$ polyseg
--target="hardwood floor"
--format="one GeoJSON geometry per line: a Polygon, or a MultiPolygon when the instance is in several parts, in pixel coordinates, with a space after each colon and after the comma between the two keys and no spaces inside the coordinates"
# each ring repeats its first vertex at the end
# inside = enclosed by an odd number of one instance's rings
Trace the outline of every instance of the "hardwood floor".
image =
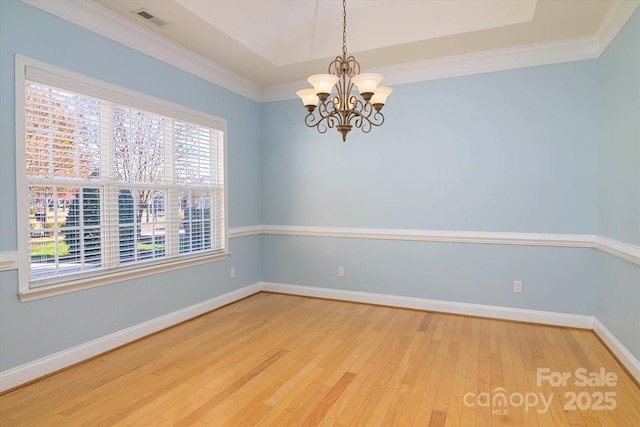
{"type": "Polygon", "coordinates": [[[407,426],[478,426],[505,425],[640,426],[640,389],[591,331],[586,331],[265,293],[260,293],[0,396],[0,426],[102,426],[123,425],[146,426],[270,426],[358,426],[362,425],[407,426]],[[584,376],[600,385],[582,385],[584,376]],[[537,373],[538,368],[549,368],[545,375],[537,373]],[[602,384],[601,371],[609,382],[602,384]]]}

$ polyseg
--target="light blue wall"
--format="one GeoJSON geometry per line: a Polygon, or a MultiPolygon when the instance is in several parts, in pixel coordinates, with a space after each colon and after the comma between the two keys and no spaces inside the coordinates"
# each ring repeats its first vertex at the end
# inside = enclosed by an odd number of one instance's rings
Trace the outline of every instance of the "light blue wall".
{"type": "MultiPolygon", "coordinates": [[[[640,9],[636,11],[598,61],[599,80],[599,115],[600,119],[599,154],[598,231],[600,235],[640,246],[640,9]]],[[[597,317],[627,348],[640,361],[640,266],[616,258],[606,254],[598,254],[599,271],[597,317]]]]}
{"type": "Polygon", "coordinates": [[[596,229],[597,165],[597,61],[584,61],[396,86],[386,108],[386,124],[366,135],[353,129],[344,144],[335,128],[323,136],[303,125],[305,111],[298,99],[263,105],[263,220],[265,224],[489,231],[509,231],[555,233],[594,233],[596,229]]]}
{"type": "Polygon", "coordinates": [[[279,236],[263,236],[263,243],[267,249],[263,251],[263,274],[265,281],[421,298],[578,314],[592,315],[595,308],[595,254],[593,250],[555,247],[495,245],[331,238],[279,236]],[[513,292],[513,280],[523,280],[524,292],[518,295],[513,292]],[[337,275],[337,266],[345,267],[345,276],[341,279],[337,275]]]}
{"type": "Polygon", "coordinates": [[[229,259],[218,262],[146,277],[142,279],[123,282],[24,303],[19,302],[17,295],[17,271],[0,272],[0,370],[5,370],[107,335],[201,302],[260,280],[260,237],[253,236],[230,240],[230,249],[233,254],[229,259]],[[236,268],[237,277],[229,280],[229,271],[232,266],[236,268]]]}
{"type": "MultiPolygon", "coordinates": [[[[335,129],[322,136],[302,125],[304,110],[297,99],[261,105],[26,5],[18,0],[0,0],[0,239],[0,252],[16,249],[14,89],[14,53],[18,53],[228,119],[229,226],[264,224],[385,228],[601,234],[638,245],[640,241],[639,54],[640,15],[637,11],[601,59],[396,86],[387,108],[387,123],[366,136],[354,129],[344,144],[335,129]]],[[[591,249],[271,236],[232,239],[230,260],[26,303],[18,302],[16,272],[0,272],[0,372],[261,280],[304,285],[597,316],[640,359],[640,267],[591,249]],[[513,280],[524,281],[524,292],[518,296],[512,292],[513,280]],[[337,266],[345,266],[345,278],[337,278],[337,266]],[[231,266],[237,268],[237,279],[227,278],[231,266]]]]}
{"type": "Polygon", "coordinates": [[[597,253],[598,280],[597,295],[597,306],[596,317],[634,356],[638,360],[640,360],[640,266],[605,253],[597,253]]]}
{"type": "Polygon", "coordinates": [[[599,154],[598,231],[601,235],[640,246],[640,10],[636,10],[634,14],[605,51],[598,62],[599,82],[599,115],[600,119],[599,154]]]}
{"type": "MultiPolygon", "coordinates": [[[[115,84],[221,117],[228,121],[229,219],[230,227],[260,224],[260,107],[257,103],[161,62],[15,0],[0,0],[0,216],[0,251],[16,250],[14,83],[14,57],[17,53],[115,84]]],[[[231,257],[227,260],[140,279],[21,304],[17,298],[18,285],[15,271],[0,272],[0,370],[5,370],[191,305],[261,280],[260,236],[230,240],[231,257]],[[229,280],[229,268],[236,267],[237,277],[229,280]]]]}
{"type": "MultiPolygon", "coordinates": [[[[275,102],[263,106],[263,223],[277,225],[334,226],[412,229],[595,234],[597,223],[597,61],[585,61],[396,86],[387,106],[386,124],[366,135],[353,129],[343,144],[336,129],[323,136],[303,125],[304,109],[298,100],[275,102]]],[[[264,280],[269,281],[455,301],[591,315],[595,310],[595,254],[589,249],[337,239],[306,237],[264,236],[263,241],[264,280]],[[524,281],[524,293],[513,294],[514,280],[524,281]],[[345,279],[337,279],[337,266],[345,266],[345,279]]]]}

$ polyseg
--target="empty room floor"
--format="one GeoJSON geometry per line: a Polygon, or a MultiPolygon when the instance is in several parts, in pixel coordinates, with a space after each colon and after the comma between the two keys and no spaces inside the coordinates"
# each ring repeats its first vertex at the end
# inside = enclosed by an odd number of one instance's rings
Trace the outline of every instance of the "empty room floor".
{"type": "Polygon", "coordinates": [[[212,425],[247,426],[357,426],[361,425],[408,426],[475,426],[505,425],[640,426],[640,388],[591,331],[538,325],[267,293],[259,293],[12,391],[0,395],[0,426],[81,426],[143,425],[154,426],[212,425]]]}

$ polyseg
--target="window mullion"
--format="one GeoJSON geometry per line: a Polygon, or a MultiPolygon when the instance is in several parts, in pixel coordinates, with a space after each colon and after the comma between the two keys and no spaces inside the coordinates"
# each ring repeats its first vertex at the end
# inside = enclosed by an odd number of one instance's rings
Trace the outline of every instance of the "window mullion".
{"type": "Polygon", "coordinates": [[[102,249],[101,254],[102,264],[104,268],[111,268],[117,266],[119,262],[119,241],[118,214],[117,210],[118,202],[118,188],[112,184],[113,174],[113,122],[112,105],[107,102],[100,102],[100,177],[104,184],[101,188],[101,207],[100,212],[101,230],[102,240],[101,238],[102,249]]]}
{"type": "Polygon", "coordinates": [[[118,213],[117,207],[118,205],[118,196],[119,190],[115,185],[108,184],[102,187],[103,196],[102,201],[104,208],[101,217],[102,229],[102,265],[106,268],[116,267],[119,263],[119,236],[118,213]]]}
{"type": "Polygon", "coordinates": [[[165,128],[165,160],[166,164],[165,171],[164,182],[168,184],[165,194],[165,218],[166,222],[165,227],[165,238],[166,252],[169,257],[179,255],[180,212],[179,211],[178,192],[175,186],[175,168],[174,155],[176,140],[174,121],[167,118],[165,128]]]}

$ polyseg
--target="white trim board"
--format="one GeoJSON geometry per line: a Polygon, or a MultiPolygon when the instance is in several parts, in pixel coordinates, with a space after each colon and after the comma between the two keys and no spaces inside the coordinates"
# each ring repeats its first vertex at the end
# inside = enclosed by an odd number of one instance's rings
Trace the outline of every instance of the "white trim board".
{"type": "Polygon", "coordinates": [[[406,229],[362,228],[336,227],[291,226],[266,225],[262,227],[262,234],[271,235],[284,235],[318,237],[349,238],[385,240],[421,241],[430,242],[521,245],[574,247],[593,248],[595,236],[578,234],[534,233],[516,232],[494,232],[470,231],[406,229]]]}
{"type": "Polygon", "coordinates": [[[640,266],[640,247],[616,240],[600,236],[596,236],[595,243],[595,248],[599,250],[640,266]]]}
{"type": "MultiPolygon", "coordinates": [[[[594,248],[640,266],[640,246],[633,245],[613,239],[595,235],[572,234],[536,233],[487,232],[463,231],[431,230],[384,229],[333,227],[287,226],[267,225],[253,225],[251,226],[233,227],[229,228],[229,239],[261,235],[280,235],[316,237],[351,238],[386,240],[422,241],[429,242],[462,243],[565,247],[588,248],[594,248]]],[[[17,269],[17,251],[0,252],[0,271],[17,269]]]]}
{"type": "Polygon", "coordinates": [[[229,239],[258,235],[262,234],[262,225],[256,225],[252,226],[230,227],[229,230],[229,239]]]}
{"type": "Polygon", "coordinates": [[[601,323],[599,319],[594,318],[593,332],[597,335],[617,358],[618,360],[639,383],[640,381],[640,363],[612,333],[601,323]]]}
{"type": "Polygon", "coordinates": [[[261,282],[261,291],[328,299],[377,305],[445,313],[532,323],[584,329],[593,329],[593,316],[569,314],[477,304],[456,302],[365,292],[268,282],[261,282]]]}
{"type": "Polygon", "coordinates": [[[13,270],[17,269],[16,260],[17,262],[17,251],[8,251],[6,252],[0,252],[0,271],[4,271],[13,270]]]}
{"type": "MultiPolygon", "coordinates": [[[[260,102],[268,102],[295,98],[295,92],[301,85],[300,81],[262,87],[218,64],[125,19],[113,12],[91,1],[73,0],[21,0],[26,3],[136,50],[253,100],[260,102]]],[[[527,67],[598,58],[617,34],[638,6],[638,1],[616,0],[595,36],[578,38],[448,57],[378,68],[369,71],[381,72],[389,84],[399,84],[527,67]]]]}
{"type": "Polygon", "coordinates": [[[364,228],[337,227],[297,226],[267,225],[256,225],[230,229],[230,238],[257,235],[278,235],[312,237],[351,238],[364,239],[418,241],[431,242],[458,243],[489,244],[531,246],[594,248],[640,266],[640,246],[635,245],[600,236],[587,234],[535,233],[517,232],[492,232],[441,230],[364,228]]]}

